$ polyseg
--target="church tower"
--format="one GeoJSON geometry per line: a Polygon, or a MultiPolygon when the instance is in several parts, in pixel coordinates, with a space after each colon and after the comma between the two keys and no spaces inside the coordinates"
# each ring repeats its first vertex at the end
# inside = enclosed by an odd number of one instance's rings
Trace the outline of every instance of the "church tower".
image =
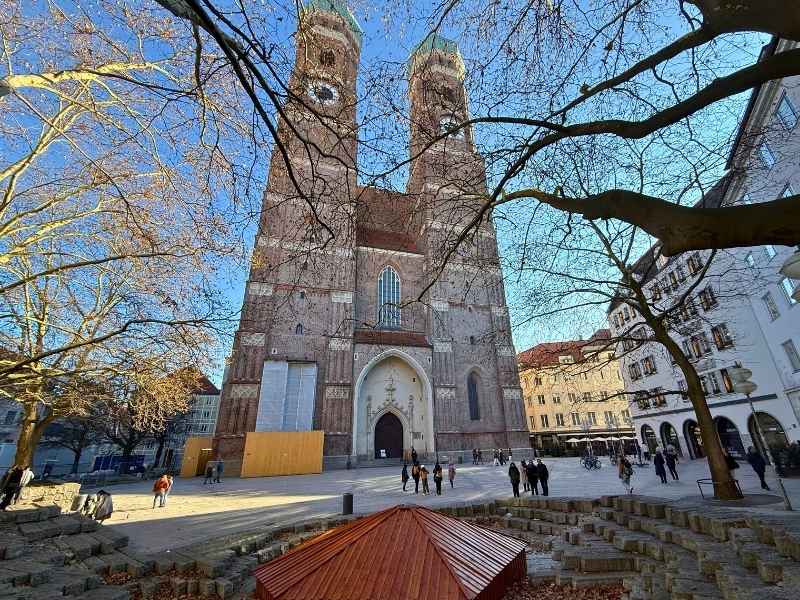
{"type": "Polygon", "coordinates": [[[246,432],[256,431],[324,429],[326,454],[348,454],[350,442],[350,390],[352,375],[353,292],[355,288],[354,229],[354,202],[356,179],[356,82],[362,31],[344,3],[338,0],[309,0],[303,8],[296,36],[296,57],[288,88],[288,96],[277,117],[278,139],[273,151],[238,331],[235,336],[229,377],[223,393],[214,444],[216,452],[234,472],[240,471],[246,432]]]}

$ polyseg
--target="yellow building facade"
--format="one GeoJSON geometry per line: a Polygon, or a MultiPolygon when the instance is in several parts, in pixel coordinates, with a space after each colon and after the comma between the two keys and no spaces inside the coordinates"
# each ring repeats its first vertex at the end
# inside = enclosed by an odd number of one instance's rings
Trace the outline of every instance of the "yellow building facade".
{"type": "Polygon", "coordinates": [[[583,449],[587,443],[574,440],[589,438],[598,452],[612,443],[623,441],[630,445],[635,437],[618,361],[608,340],[608,330],[599,330],[588,340],[543,343],[519,354],[518,361],[527,424],[530,431],[532,447],[545,451],[559,450],[563,452],[583,449]]]}

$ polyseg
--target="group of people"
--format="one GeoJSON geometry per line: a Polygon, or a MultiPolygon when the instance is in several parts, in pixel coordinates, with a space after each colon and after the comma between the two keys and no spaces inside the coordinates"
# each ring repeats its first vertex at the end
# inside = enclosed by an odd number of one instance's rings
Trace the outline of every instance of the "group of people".
{"type": "Polygon", "coordinates": [[[549,490],[548,484],[549,476],[549,472],[545,464],[538,458],[535,463],[533,460],[526,461],[522,460],[518,468],[512,460],[508,473],[511,483],[514,497],[520,497],[520,492],[519,487],[521,482],[523,485],[523,492],[530,491],[532,495],[539,495],[539,485],[541,485],[543,496],[549,496],[549,490]]]}
{"type": "Polygon", "coordinates": [[[0,510],[6,510],[8,506],[18,502],[23,489],[27,485],[34,479],[34,474],[29,465],[25,466],[21,465],[14,465],[7,470],[0,483],[0,510]]]}
{"type": "Polygon", "coordinates": [[[664,454],[660,449],[656,450],[653,460],[655,471],[661,480],[661,484],[667,484],[667,468],[673,480],[679,480],[677,469],[678,459],[678,454],[676,448],[671,444],[667,444],[664,454]]]}
{"type": "Polygon", "coordinates": [[[203,484],[221,483],[221,477],[223,473],[223,461],[219,460],[218,461],[206,463],[205,474],[203,484]]]}
{"type": "MultiPolygon", "coordinates": [[[[428,479],[430,473],[424,464],[420,464],[415,460],[412,466],[410,476],[407,463],[404,462],[401,473],[402,489],[406,492],[406,487],[410,478],[414,480],[415,495],[419,493],[419,484],[422,483],[422,492],[424,496],[430,494],[428,479]]],[[[442,495],[443,469],[440,463],[437,461],[434,466],[432,475],[434,480],[436,495],[442,495]]],[[[447,467],[448,471],[448,477],[451,487],[454,488],[454,481],[456,474],[456,469],[454,464],[450,462],[447,467]]]]}

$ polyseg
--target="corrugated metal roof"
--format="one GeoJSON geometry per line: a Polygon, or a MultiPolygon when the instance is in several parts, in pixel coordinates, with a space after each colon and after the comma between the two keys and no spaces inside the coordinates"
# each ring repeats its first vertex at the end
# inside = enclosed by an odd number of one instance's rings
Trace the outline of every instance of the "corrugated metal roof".
{"type": "Polygon", "coordinates": [[[257,569],[257,596],[262,600],[463,600],[500,598],[509,584],[525,575],[525,543],[490,530],[443,515],[423,507],[400,505],[327,532],[257,569]]]}

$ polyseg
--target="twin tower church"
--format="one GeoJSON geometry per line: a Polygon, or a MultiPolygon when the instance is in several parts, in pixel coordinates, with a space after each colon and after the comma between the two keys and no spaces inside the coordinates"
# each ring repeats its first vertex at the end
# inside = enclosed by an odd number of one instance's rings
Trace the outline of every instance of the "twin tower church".
{"type": "Polygon", "coordinates": [[[449,252],[464,226],[478,215],[486,185],[484,161],[474,148],[471,128],[454,129],[467,116],[463,63],[456,44],[437,35],[427,37],[410,56],[407,69],[410,106],[408,182],[404,193],[359,184],[357,161],[356,84],[362,34],[357,22],[341,0],[308,0],[302,12],[296,36],[296,60],[278,122],[278,142],[273,151],[251,267],[214,438],[214,453],[226,462],[226,473],[241,469],[247,432],[323,430],[326,468],[407,456],[413,447],[421,457],[471,455],[471,448],[524,448],[529,444],[494,229],[485,217],[454,252],[449,252]]]}

